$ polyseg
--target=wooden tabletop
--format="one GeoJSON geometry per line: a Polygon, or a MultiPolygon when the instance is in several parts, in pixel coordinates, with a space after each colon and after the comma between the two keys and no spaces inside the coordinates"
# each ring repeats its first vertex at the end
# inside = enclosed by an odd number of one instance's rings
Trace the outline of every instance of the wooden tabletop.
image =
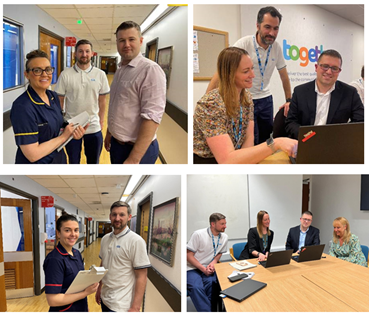
{"type": "MultiPolygon", "coordinates": [[[[244,270],[244,272],[254,272],[255,274],[252,279],[267,283],[265,288],[240,303],[228,298],[223,299],[227,311],[234,312],[251,312],[256,311],[270,312],[274,311],[283,312],[306,312],[321,311],[336,312],[341,311],[350,312],[359,311],[363,312],[369,310],[369,296],[368,292],[369,274],[368,268],[357,265],[323,254],[324,258],[318,261],[298,263],[292,260],[289,265],[267,268],[258,265],[254,268],[244,270]]],[[[231,283],[227,277],[235,270],[227,263],[220,263],[215,266],[219,282],[222,290],[238,283],[231,283]]],[[[256,259],[249,259],[250,263],[257,264],[256,259]]]]}
{"type": "Polygon", "coordinates": [[[277,151],[277,152],[271,155],[262,161],[257,164],[291,164],[290,160],[287,154],[283,151],[277,151]]]}

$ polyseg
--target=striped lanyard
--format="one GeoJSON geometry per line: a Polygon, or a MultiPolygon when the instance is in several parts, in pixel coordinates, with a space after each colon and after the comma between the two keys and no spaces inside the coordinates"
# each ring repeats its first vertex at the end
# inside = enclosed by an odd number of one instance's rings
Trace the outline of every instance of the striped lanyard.
{"type": "Polygon", "coordinates": [[[241,146],[239,142],[241,138],[242,128],[242,120],[243,122],[242,115],[243,113],[242,106],[240,106],[240,113],[239,126],[238,135],[236,129],[236,125],[232,117],[232,123],[234,135],[236,142],[236,149],[240,149],[241,146]]]}
{"type": "Polygon", "coordinates": [[[265,239],[263,234],[263,246],[264,248],[263,253],[265,254],[267,246],[268,246],[268,235],[266,235],[265,239]]]}
{"type": "Polygon", "coordinates": [[[220,234],[219,232],[217,244],[215,247],[215,243],[213,234],[210,232],[212,236],[213,247],[214,251],[214,257],[216,256],[216,252],[219,245],[220,238],[220,234]]]}
{"type": "Polygon", "coordinates": [[[256,38],[254,35],[253,38],[254,45],[258,60],[259,68],[261,75],[262,79],[261,86],[261,90],[265,89],[264,88],[264,78],[265,70],[267,66],[270,52],[272,47],[272,45],[269,45],[269,50],[268,48],[267,56],[265,62],[264,69],[262,68],[260,55],[257,46],[256,42],[256,38]]]}

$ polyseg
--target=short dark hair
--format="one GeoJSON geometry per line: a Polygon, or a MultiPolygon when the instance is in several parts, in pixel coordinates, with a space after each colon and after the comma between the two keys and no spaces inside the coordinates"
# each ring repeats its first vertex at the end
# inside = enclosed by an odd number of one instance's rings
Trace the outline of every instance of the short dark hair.
{"type": "Polygon", "coordinates": [[[63,213],[62,216],[59,217],[56,223],[56,230],[60,232],[61,232],[61,228],[64,222],[70,221],[74,221],[78,223],[79,223],[76,217],[73,215],[67,213],[63,213]]]}
{"type": "Polygon", "coordinates": [[[332,49],[326,50],[321,53],[318,59],[318,64],[319,62],[323,56],[329,56],[334,57],[340,59],[341,63],[341,68],[342,66],[342,62],[343,64],[342,58],[339,52],[335,50],[332,49]]]}
{"type": "Polygon", "coordinates": [[[134,28],[138,31],[140,38],[141,36],[141,30],[140,25],[133,21],[126,21],[122,23],[121,23],[116,30],[117,31],[113,34],[117,35],[117,34],[120,30],[124,30],[132,28],[134,28]]]}
{"type": "Polygon", "coordinates": [[[93,46],[91,42],[90,41],[86,39],[81,39],[83,40],[80,40],[76,43],[75,48],[75,52],[77,52],[78,47],[81,45],[86,45],[86,44],[90,45],[91,49],[92,50],[93,50],[93,46]]]}
{"type": "Polygon", "coordinates": [[[280,24],[282,20],[282,16],[278,10],[275,7],[271,6],[266,6],[268,7],[261,8],[258,13],[257,18],[257,23],[260,24],[263,22],[265,13],[266,14],[270,14],[273,18],[278,17],[279,19],[279,24],[280,24]]]}
{"type": "Polygon", "coordinates": [[[219,213],[214,213],[210,215],[209,220],[210,225],[212,222],[216,222],[218,221],[226,218],[223,214],[219,213]]]}
{"type": "Polygon", "coordinates": [[[364,66],[363,64],[361,71],[361,76],[364,80],[364,66]]]}
{"type": "Polygon", "coordinates": [[[301,218],[304,214],[309,215],[313,217],[313,213],[307,210],[308,211],[304,211],[301,216],[301,218]]]}
{"type": "Polygon", "coordinates": [[[117,201],[113,203],[110,208],[110,213],[112,212],[113,208],[120,207],[126,207],[127,209],[128,216],[129,215],[131,215],[132,211],[130,205],[127,203],[123,201],[117,201]]]}
{"type": "Polygon", "coordinates": [[[30,52],[26,55],[26,67],[25,67],[27,72],[29,71],[28,67],[29,63],[32,59],[39,58],[45,58],[49,60],[50,62],[50,59],[47,53],[41,50],[37,49],[30,52]]]}

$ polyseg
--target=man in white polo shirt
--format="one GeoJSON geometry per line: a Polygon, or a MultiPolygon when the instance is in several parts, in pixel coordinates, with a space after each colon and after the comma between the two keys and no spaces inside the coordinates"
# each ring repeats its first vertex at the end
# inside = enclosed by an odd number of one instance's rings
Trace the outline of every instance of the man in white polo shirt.
{"type": "Polygon", "coordinates": [[[100,283],[95,297],[96,301],[102,308],[103,312],[111,311],[120,312],[139,312],[142,303],[147,281],[147,270],[151,265],[147,254],[145,241],[137,234],[129,229],[127,224],[131,219],[131,209],[128,203],[120,201],[116,201],[111,207],[109,216],[114,230],[102,238],[100,251],[101,265],[109,270],[100,283]]]}
{"type": "MultiPolygon", "coordinates": [[[[59,97],[62,109],[65,109],[65,118],[70,119],[85,111],[90,115],[90,123],[83,138],[85,153],[88,164],[98,164],[103,144],[103,138],[102,133],[105,111],[106,96],[110,91],[108,81],[105,73],[91,64],[91,59],[93,55],[93,47],[90,41],[84,39],[77,42],[75,49],[76,64],[71,68],[65,69],[61,74],[58,80],[55,90],[59,97]]],[[[66,148],[69,160],[69,164],[79,164],[81,155],[82,143],[82,139],[78,140],[72,139],[66,146],[66,148]]]]}
{"type": "Polygon", "coordinates": [[[227,251],[228,236],[224,233],[226,226],[225,216],[219,213],[214,213],[209,217],[210,227],[198,230],[193,233],[187,245],[187,289],[197,311],[200,312],[206,312],[217,311],[216,304],[220,289],[214,266],[220,259],[223,253],[227,251]]]}

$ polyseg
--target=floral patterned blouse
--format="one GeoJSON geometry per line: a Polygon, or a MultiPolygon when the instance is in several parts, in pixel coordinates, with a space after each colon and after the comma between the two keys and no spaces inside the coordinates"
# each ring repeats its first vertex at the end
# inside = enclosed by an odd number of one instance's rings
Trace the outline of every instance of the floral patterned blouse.
{"type": "Polygon", "coordinates": [[[351,233],[351,237],[348,243],[344,243],[341,247],[339,241],[336,243],[332,242],[331,249],[330,247],[329,255],[350,262],[366,267],[368,267],[367,260],[366,262],[365,257],[362,251],[359,240],[357,236],[351,233]]]}
{"type": "MultiPolygon", "coordinates": [[[[202,97],[200,101],[198,101],[194,114],[194,141],[193,145],[194,149],[194,153],[203,158],[212,158],[214,157],[210,149],[207,144],[206,139],[212,137],[225,134],[229,135],[235,148],[237,147],[237,142],[233,130],[232,119],[227,116],[225,105],[218,89],[214,89],[202,97]]],[[[241,147],[244,142],[246,137],[246,130],[250,121],[254,120],[254,107],[252,101],[252,96],[247,90],[247,102],[252,105],[247,106],[243,106],[242,113],[242,127],[241,136],[238,143],[241,147]]],[[[236,134],[239,135],[240,110],[234,120],[236,128],[236,134]]]]}

